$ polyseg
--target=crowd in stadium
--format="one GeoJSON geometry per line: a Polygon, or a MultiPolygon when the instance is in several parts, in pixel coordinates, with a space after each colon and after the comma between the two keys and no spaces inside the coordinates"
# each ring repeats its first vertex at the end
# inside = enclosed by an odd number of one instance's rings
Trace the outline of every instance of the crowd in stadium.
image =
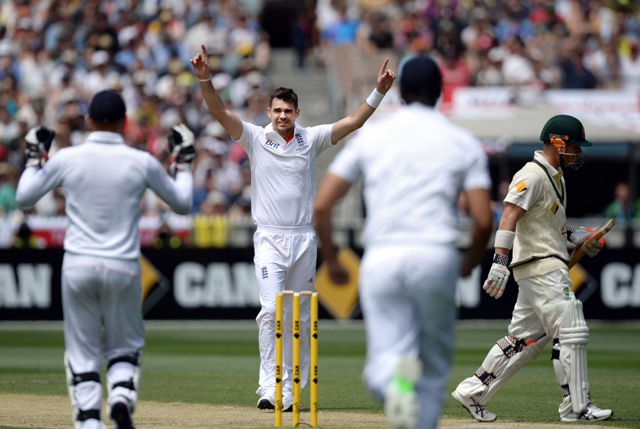
{"type": "MultiPolygon", "coordinates": [[[[270,56],[269,37],[259,24],[261,0],[132,1],[128,0],[6,0],[0,3],[0,216],[19,213],[14,202],[15,187],[24,164],[24,136],[32,126],[43,124],[57,131],[52,153],[61,148],[82,143],[88,131],[83,117],[92,94],[108,87],[122,92],[128,111],[127,142],[167,162],[166,137],[170,126],[182,121],[196,133],[198,157],[194,165],[195,190],[192,214],[229,214],[235,218],[247,218],[250,201],[250,172],[244,152],[209,115],[188,60],[205,44],[209,52],[214,84],[229,105],[244,120],[265,126],[269,121],[265,111],[271,86],[268,76],[270,56]]],[[[357,44],[364,52],[380,49],[395,49],[399,56],[423,52],[435,56],[443,73],[445,98],[457,87],[512,85],[564,89],[640,88],[640,22],[632,2],[621,0],[414,0],[307,0],[292,29],[292,47],[300,52],[299,66],[323,67],[328,45],[357,44]]],[[[42,200],[30,213],[42,216],[56,216],[64,214],[64,195],[57,191],[42,200]]],[[[154,216],[166,209],[150,193],[142,209],[145,216],[154,216]]]]}

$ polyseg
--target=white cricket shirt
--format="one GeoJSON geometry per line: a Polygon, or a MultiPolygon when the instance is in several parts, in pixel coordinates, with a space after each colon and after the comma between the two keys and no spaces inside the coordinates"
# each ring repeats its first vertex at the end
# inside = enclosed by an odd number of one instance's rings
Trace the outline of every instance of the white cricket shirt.
{"type": "Polygon", "coordinates": [[[251,194],[252,216],[255,223],[260,226],[280,228],[286,229],[311,226],[313,219],[313,206],[316,190],[316,160],[318,155],[331,146],[332,125],[323,125],[312,127],[299,127],[296,123],[293,138],[288,144],[273,128],[271,124],[263,128],[243,121],[243,132],[238,142],[247,153],[250,161],[252,179],[251,194]]]}
{"type": "Polygon", "coordinates": [[[413,103],[384,118],[363,128],[337,156],[329,168],[329,172],[353,184],[362,176],[367,213],[364,232],[366,246],[415,244],[419,245],[454,246],[459,236],[457,209],[457,201],[460,190],[489,189],[491,184],[486,157],[478,140],[465,130],[451,123],[435,110],[417,103],[413,103]]]}
{"type": "Polygon", "coordinates": [[[141,213],[141,200],[145,189],[150,188],[177,213],[187,214],[191,206],[193,191],[193,181],[191,173],[179,171],[175,180],[165,173],[159,161],[148,153],[125,146],[122,135],[109,132],[92,132],[84,144],[59,150],[46,164],[44,168],[29,167],[24,172],[17,187],[16,200],[20,207],[32,207],[45,193],[58,186],[62,186],[66,200],[66,213],[69,223],[64,242],[65,250],[76,254],[123,259],[137,259],[140,251],[140,241],[138,224],[141,213]]]}

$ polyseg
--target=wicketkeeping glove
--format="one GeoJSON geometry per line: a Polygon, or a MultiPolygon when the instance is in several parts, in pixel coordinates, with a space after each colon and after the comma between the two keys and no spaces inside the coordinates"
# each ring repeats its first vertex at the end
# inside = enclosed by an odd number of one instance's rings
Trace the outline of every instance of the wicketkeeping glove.
{"type": "Polygon", "coordinates": [[[25,152],[27,157],[26,167],[37,166],[43,167],[48,159],[48,153],[55,135],[55,132],[43,126],[37,126],[28,131],[25,137],[26,144],[26,148],[25,152]]]}
{"type": "MultiPolygon", "coordinates": [[[[581,226],[581,227],[576,230],[572,230],[571,228],[568,228],[568,237],[569,241],[577,246],[583,245],[586,242],[592,237],[593,229],[587,228],[581,226]]],[[[585,253],[591,257],[596,256],[603,247],[605,243],[604,238],[601,238],[597,241],[593,241],[584,247],[585,253]]]]}
{"type": "Polygon", "coordinates": [[[191,163],[195,157],[194,136],[193,132],[187,128],[184,124],[179,124],[172,127],[172,130],[168,137],[169,145],[169,151],[171,152],[171,156],[169,170],[171,176],[176,177],[177,170],[184,171],[191,171],[191,163]]]}
{"type": "Polygon", "coordinates": [[[491,296],[498,300],[503,295],[510,273],[508,266],[508,260],[506,256],[497,254],[494,254],[493,264],[490,269],[487,280],[483,283],[483,290],[491,296]]]}

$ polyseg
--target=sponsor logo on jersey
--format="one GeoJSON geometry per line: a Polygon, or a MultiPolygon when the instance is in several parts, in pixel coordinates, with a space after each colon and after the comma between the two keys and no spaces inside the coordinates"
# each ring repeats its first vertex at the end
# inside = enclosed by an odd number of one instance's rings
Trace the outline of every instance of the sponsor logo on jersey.
{"type": "Polygon", "coordinates": [[[279,148],[280,144],[273,141],[269,139],[268,138],[264,144],[265,146],[274,148],[275,149],[279,148]]]}

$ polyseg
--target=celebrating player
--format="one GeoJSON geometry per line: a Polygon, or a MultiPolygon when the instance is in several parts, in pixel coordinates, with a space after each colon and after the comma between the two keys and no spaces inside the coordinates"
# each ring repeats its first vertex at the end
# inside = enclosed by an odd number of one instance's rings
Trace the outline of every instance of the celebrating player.
{"type": "Polygon", "coordinates": [[[578,119],[567,115],[557,115],[548,120],[539,137],[544,143],[543,150],[535,152],[534,159],[515,174],[504,202],[505,206],[495,238],[495,255],[488,277],[483,286],[486,292],[497,299],[503,295],[512,268],[519,290],[507,336],[497,341],[475,374],[461,382],[452,395],[476,420],[490,422],[496,420],[496,414],[489,412],[486,407],[488,400],[522,367],[539,356],[550,339],[553,339],[552,361],[564,398],[559,407],[561,421],[568,422],[608,420],[612,415],[612,410],[598,408],[592,404],[587,373],[586,347],[589,341],[589,331],[584,318],[581,302],[575,298],[568,268],[567,240],[577,245],[585,244],[587,254],[595,257],[604,241],[588,241],[592,234],[583,227],[576,230],[566,227],[566,189],[561,165],[577,170],[583,163],[585,156],[580,148],[593,145],[585,139],[584,127],[578,119]],[[513,247],[512,264],[508,265],[508,254],[513,247]]]}
{"type": "Polygon", "coordinates": [[[66,214],[69,221],[64,243],[65,251],[62,270],[62,300],[64,317],[65,367],[75,429],[105,429],[100,415],[103,389],[100,378],[102,357],[106,362],[109,412],[118,429],[133,429],[132,416],[137,403],[140,373],[140,354],[145,341],[140,304],[141,298],[139,254],[140,250],[139,220],[141,199],[146,188],[150,188],[178,213],[187,214],[191,206],[193,186],[190,164],[194,156],[193,133],[182,124],[174,126],[169,137],[172,160],[170,168],[173,178],[165,173],[159,161],[149,154],[126,146],[122,135],[126,120],[125,102],[117,92],[109,90],[96,93],[91,101],[86,119],[93,131],[82,145],[59,150],[48,162],[47,155],[55,133],[44,127],[35,127],[26,135],[28,164],[17,186],[16,200],[20,207],[32,207],[43,195],[55,187],[62,186],[66,199],[66,214]]]}
{"type": "MultiPolygon", "coordinates": [[[[363,125],[379,105],[395,79],[395,73],[387,68],[388,59],[384,61],[378,76],[376,88],[367,99],[348,116],[332,124],[305,128],[295,124],[300,112],[297,95],[292,89],[278,88],[271,94],[267,113],[271,120],[270,124],[263,128],[243,121],[226,108],[211,82],[207,51],[203,44],[201,54],[197,54],[191,61],[206,103],[212,115],[249,155],[252,178],[251,196],[252,216],[258,228],[254,236],[255,269],[260,291],[261,310],[257,317],[259,329],[260,371],[257,393],[260,397],[257,407],[261,409],[275,409],[275,293],[284,290],[314,290],[317,249],[315,233],[312,223],[313,210],[312,206],[316,190],[316,159],[319,154],[363,125]]],[[[286,326],[285,339],[285,359],[283,381],[283,410],[289,410],[292,404],[291,361],[291,324],[290,305],[285,305],[284,321],[286,326]]],[[[304,323],[301,337],[302,389],[306,385],[309,369],[308,331],[309,317],[308,296],[302,298],[301,319],[304,323]]]]}
{"type": "Polygon", "coordinates": [[[441,75],[436,63],[428,57],[416,57],[406,62],[399,74],[401,96],[408,106],[360,132],[338,155],[318,191],[315,208],[318,235],[331,278],[338,283],[348,282],[348,273],[338,261],[332,241],[331,209],[359,177],[363,177],[367,216],[364,234],[366,249],[360,272],[360,299],[367,331],[367,361],[364,373],[365,382],[375,397],[384,403],[386,412],[394,428],[436,429],[452,361],[456,312],[454,300],[457,279],[461,272],[466,276],[481,259],[492,229],[489,189],[491,185],[486,158],[479,141],[441,116],[434,108],[441,93],[441,75]],[[456,204],[460,191],[466,196],[473,223],[471,234],[474,242],[462,261],[456,246],[458,236],[456,204]],[[389,142],[402,142],[401,147],[389,142]]]}

